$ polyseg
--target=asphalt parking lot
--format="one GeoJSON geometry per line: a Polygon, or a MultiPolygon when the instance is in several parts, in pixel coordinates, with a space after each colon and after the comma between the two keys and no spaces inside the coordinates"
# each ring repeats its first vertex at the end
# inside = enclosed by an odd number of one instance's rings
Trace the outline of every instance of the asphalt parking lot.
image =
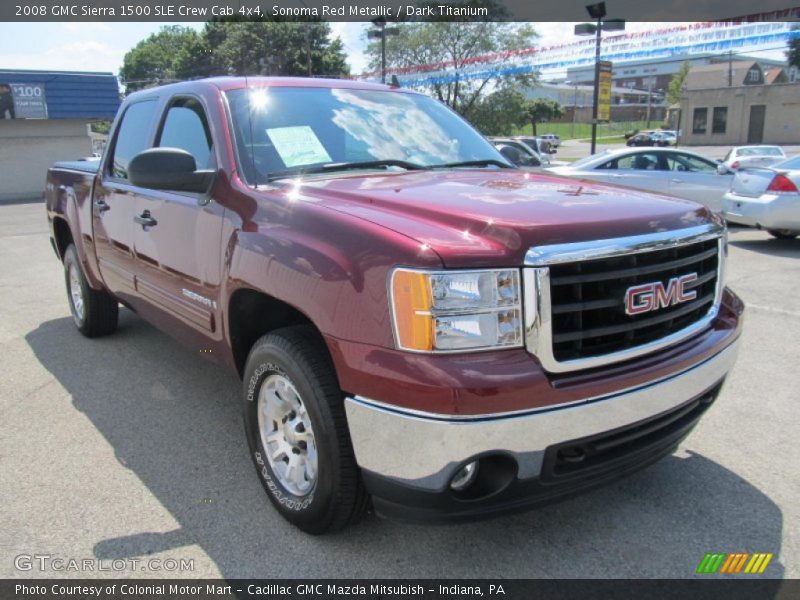
{"type": "Polygon", "coordinates": [[[624,480],[560,504],[524,514],[448,527],[407,526],[369,516],[354,529],[326,537],[309,537],[285,523],[272,508],[253,471],[240,423],[238,379],[191,352],[124,309],[117,335],[92,341],[79,336],[69,315],[62,274],[48,241],[42,204],[0,205],[0,340],[4,348],[0,386],[0,577],[118,576],[251,577],[692,577],[705,552],[775,552],[764,577],[800,577],[800,443],[800,240],[776,241],[763,232],[742,229],[731,232],[727,282],[748,304],[739,362],[717,403],[675,455],[624,480]],[[93,574],[17,568],[14,557],[37,554],[66,559],[192,559],[193,571],[141,571],[139,567],[93,574]]]}

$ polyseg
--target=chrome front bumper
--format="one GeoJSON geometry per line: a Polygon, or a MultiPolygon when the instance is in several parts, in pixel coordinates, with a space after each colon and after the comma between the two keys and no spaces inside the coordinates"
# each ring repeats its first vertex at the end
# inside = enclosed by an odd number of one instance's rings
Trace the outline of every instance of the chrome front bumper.
{"type": "Polygon", "coordinates": [[[702,394],[724,378],[735,363],[737,348],[735,341],[721,352],[687,370],[649,384],[600,397],[591,397],[569,405],[513,414],[487,415],[464,417],[405,411],[362,397],[347,398],[345,404],[348,423],[357,462],[362,469],[410,487],[428,491],[443,491],[458,468],[474,456],[495,452],[512,456],[518,465],[517,476],[521,480],[537,478],[541,471],[545,450],[552,445],[617,429],[671,410],[702,394]]]}

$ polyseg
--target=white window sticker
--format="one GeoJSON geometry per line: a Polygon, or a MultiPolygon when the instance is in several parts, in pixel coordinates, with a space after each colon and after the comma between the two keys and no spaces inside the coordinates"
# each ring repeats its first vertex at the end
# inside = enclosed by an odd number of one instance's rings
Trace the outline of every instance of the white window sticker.
{"type": "Polygon", "coordinates": [[[267,129],[266,132],[285,165],[290,167],[330,162],[331,158],[309,125],[289,127],[267,129]]]}

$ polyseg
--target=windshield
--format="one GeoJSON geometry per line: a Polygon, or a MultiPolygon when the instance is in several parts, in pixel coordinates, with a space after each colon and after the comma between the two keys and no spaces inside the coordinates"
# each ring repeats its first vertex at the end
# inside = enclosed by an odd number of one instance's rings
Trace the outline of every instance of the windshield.
{"type": "Polygon", "coordinates": [[[231,112],[242,176],[250,184],[258,185],[277,175],[291,176],[316,167],[344,165],[355,163],[373,163],[365,168],[377,168],[376,162],[388,162],[387,168],[424,168],[455,163],[489,161],[508,164],[499,152],[466,122],[437,100],[421,95],[378,90],[273,87],[229,91],[227,95],[231,112]]]}

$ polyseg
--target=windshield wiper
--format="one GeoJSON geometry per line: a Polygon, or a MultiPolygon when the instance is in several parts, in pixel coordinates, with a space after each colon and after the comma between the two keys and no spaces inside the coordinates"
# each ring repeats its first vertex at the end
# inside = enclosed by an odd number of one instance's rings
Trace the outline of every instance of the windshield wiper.
{"type": "Polygon", "coordinates": [[[378,168],[397,167],[409,170],[427,170],[429,167],[415,163],[402,160],[390,159],[369,161],[332,163],[301,169],[276,172],[269,175],[268,179],[270,181],[283,178],[338,171],[378,168]]]}
{"type": "Polygon", "coordinates": [[[479,167],[496,166],[502,168],[516,168],[502,161],[494,159],[483,159],[481,160],[475,160],[455,162],[435,165],[430,166],[429,168],[437,169],[461,167],[479,167]]]}

